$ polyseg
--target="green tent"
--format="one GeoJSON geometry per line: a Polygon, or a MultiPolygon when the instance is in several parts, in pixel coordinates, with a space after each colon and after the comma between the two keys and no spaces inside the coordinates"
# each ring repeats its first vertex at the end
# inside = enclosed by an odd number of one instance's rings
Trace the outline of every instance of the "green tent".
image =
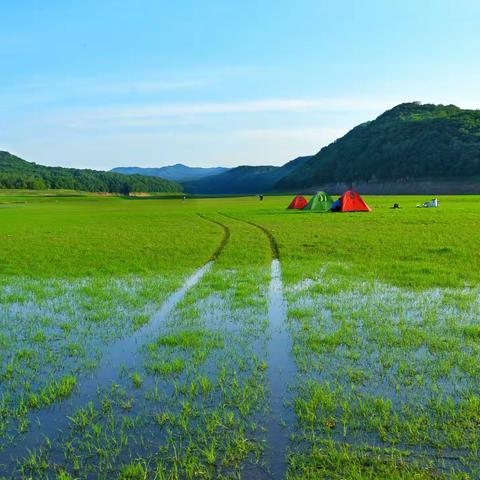
{"type": "Polygon", "coordinates": [[[317,212],[328,212],[331,208],[333,203],[333,199],[329,195],[324,192],[318,192],[313,196],[303,210],[309,210],[317,212]]]}

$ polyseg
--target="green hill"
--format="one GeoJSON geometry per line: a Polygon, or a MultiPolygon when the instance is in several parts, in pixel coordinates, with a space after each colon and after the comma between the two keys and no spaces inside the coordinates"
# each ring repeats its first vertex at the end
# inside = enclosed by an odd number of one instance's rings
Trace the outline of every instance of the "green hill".
{"type": "Polygon", "coordinates": [[[286,175],[293,171],[301,165],[311,157],[299,157],[291,161],[280,167],[274,166],[240,166],[219,174],[206,177],[193,181],[183,182],[184,189],[190,193],[215,194],[240,194],[259,193],[271,191],[276,183],[286,175]]]}
{"type": "Polygon", "coordinates": [[[128,175],[94,170],[44,166],[26,161],[7,152],[0,151],[0,188],[35,189],[68,189],[98,192],[118,193],[127,194],[131,192],[178,192],[183,190],[180,184],[162,178],[137,175],[128,175]]]}
{"type": "Polygon", "coordinates": [[[360,125],[354,128],[344,136],[321,150],[298,168],[277,182],[276,188],[283,190],[313,187],[325,184],[363,182],[401,182],[406,183],[421,180],[471,180],[480,177],[480,110],[465,110],[452,105],[438,105],[414,103],[401,104],[387,111],[374,120],[360,125]]]}

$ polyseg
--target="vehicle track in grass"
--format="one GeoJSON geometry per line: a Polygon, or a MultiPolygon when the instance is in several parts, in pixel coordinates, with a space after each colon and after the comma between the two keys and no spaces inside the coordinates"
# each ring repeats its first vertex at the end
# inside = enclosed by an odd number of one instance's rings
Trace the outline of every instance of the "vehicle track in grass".
{"type": "MultiPolygon", "coordinates": [[[[271,276],[269,287],[268,310],[271,337],[267,345],[268,367],[266,373],[270,394],[270,410],[266,425],[266,459],[268,471],[262,474],[268,478],[275,479],[285,478],[288,466],[287,457],[291,441],[292,428],[295,424],[296,418],[293,409],[285,403],[289,400],[289,386],[293,385],[297,371],[291,354],[292,342],[287,326],[287,305],[283,295],[283,289],[279,246],[273,234],[262,225],[226,214],[221,214],[225,217],[251,225],[262,231],[269,241],[272,255],[271,276]]],[[[253,472],[248,472],[246,478],[261,478],[253,472]]]]}
{"type": "Polygon", "coordinates": [[[267,228],[262,225],[255,223],[251,221],[232,216],[224,213],[218,212],[223,216],[227,218],[242,222],[250,225],[255,227],[260,230],[265,234],[269,241],[270,246],[273,259],[280,260],[280,252],[278,244],[275,238],[271,232],[267,228]]]}
{"type": "Polygon", "coordinates": [[[210,258],[211,263],[216,260],[222,252],[228,242],[230,238],[231,233],[229,227],[215,220],[209,218],[197,212],[197,216],[211,223],[215,224],[219,226],[223,229],[224,233],[223,239],[215,251],[210,258]]]}
{"type": "Polygon", "coordinates": [[[161,326],[189,290],[196,285],[211,268],[216,260],[222,253],[230,238],[230,230],[228,226],[197,213],[201,218],[223,228],[223,237],[220,243],[206,263],[189,276],[181,287],[168,296],[159,309],[152,316],[149,322],[144,325],[131,336],[114,342],[103,356],[101,361],[101,365],[88,375],[82,376],[77,382],[77,393],[44,409],[32,411],[28,414],[30,429],[25,433],[17,435],[13,442],[0,447],[0,475],[10,475],[14,474],[17,463],[27,456],[30,451],[40,447],[45,442],[50,443],[51,438],[58,439],[68,427],[71,422],[70,416],[78,409],[92,401],[97,407],[99,390],[104,390],[119,383],[122,377],[122,371],[134,368],[138,361],[138,354],[142,346],[146,344],[157,328],[161,326]]]}

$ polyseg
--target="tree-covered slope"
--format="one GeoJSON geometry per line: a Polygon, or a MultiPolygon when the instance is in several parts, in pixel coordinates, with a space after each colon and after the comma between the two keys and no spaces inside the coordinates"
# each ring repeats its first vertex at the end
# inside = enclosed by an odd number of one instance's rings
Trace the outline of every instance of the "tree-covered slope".
{"type": "Polygon", "coordinates": [[[183,183],[185,190],[190,193],[217,194],[238,194],[259,193],[271,191],[276,183],[282,178],[303,164],[309,157],[300,157],[291,161],[280,167],[274,166],[240,166],[229,170],[221,174],[210,176],[194,181],[183,183]]]}
{"type": "Polygon", "coordinates": [[[182,191],[181,184],[164,179],[137,175],[123,175],[123,174],[92,170],[42,166],[26,161],[7,152],[0,151],[0,188],[50,189],[70,189],[94,192],[105,192],[126,194],[130,192],[175,192],[182,191]]]}
{"type": "Polygon", "coordinates": [[[303,165],[280,180],[275,187],[279,189],[301,188],[340,182],[349,183],[353,182],[398,181],[406,182],[415,180],[462,179],[480,177],[480,110],[464,110],[452,105],[438,105],[414,103],[401,104],[387,111],[374,120],[357,126],[344,136],[321,150],[303,165]]]}

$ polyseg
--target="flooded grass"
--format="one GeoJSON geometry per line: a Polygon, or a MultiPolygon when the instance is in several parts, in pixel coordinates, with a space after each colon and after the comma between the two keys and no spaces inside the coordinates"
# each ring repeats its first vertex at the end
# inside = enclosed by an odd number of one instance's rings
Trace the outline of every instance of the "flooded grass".
{"type": "Polygon", "coordinates": [[[100,281],[96,279],[86,279],[69,281],[43,280],[4,277],[0,285],[0,326],[2,334],[2,351],[0,357],[0,373],[2,392],[0,407],[2,414],[1,430],[4,434],[0,444],[7,442],[19,430],[24,431],[33,418],[27,419],[27,414],[32,410],[48,406],[60,398],[66,397],[76,389],[76,377],[85,371],[95,369],[110,344],[121,336],[131,334],[142,325],[151,312],[154,302],[162,300],[176,280],[165,278],[130,278],[124,281],[100,281]],[[70,379],[68,383],[69,389],[65,388],[66,379],[70,379]],[[156,286],[154,292],[150,290],[152,285],[156,286]]]}
{"type": "MultiPolygon", "coordinates": [[[[424,468],[424,478],[477,478],[480,474],[478,457],[480,392],[476,380],[480,371],[478,341],[472,340],[467,333],[480,317],[479,305],[480,293],[479,289],[455,290],[438,288],[421,292],[375,283],[363,282],[350,289],[343,279],[324,274],[300,292],[294,284],[287,290],[290,303],[289,315],[296,361],[300,371],[295,408],[299,428],[298,453],[289,458],[292,478],[311,461],[304,454],[305,444],[318,457],[326,447],[335,449],[335,456],[347,462],[339,470],[345,478],[356,478],[354,472],[361,469],[362,458],[373,448],[380,450],[374,455],[385,455],[388,451],[389,463],[378,461],[368,468],[379,476],[391,467],[392,478],[409,478],[393,475],[400,464],[409,465],[409,459],[414,458],[415,467],[408,475],[414,476],[415,469],[424,468]],[[472,300],[466,305],[465,298],[472,300]]],[[[327,464],[323,462],[316,474],[328,473],[327,464]]]]}
{"type": "Polygon", "coordinates": [[[368,198],[375,211],[365,216],[285,213],[286,197],[245,198],[145,201],[94,198],[30,199],[19,209],[1,210],[0,237],[9,239],[0,261],[0,478],[78,479],[101,478],[138,479],[266,478],[396,479],[479,479],[480,397],[478,382],[480,371],[480,307],[479,256],[471,238],[480,209],[477,197],[451,198],[438,211],[416,210],[417,197],[404,197],[400,214],[387,208],[390,198],[368,198]],[[81,230],[93,235],[92,245],[78,235],[81,230]],[[26,234],[21,225],[30,222],[39,227],[26,234]],[[207,265],[198,277],[189,276],[203,265],[207,265]],[[35,259],[28,253],[40,244],[35,259]]]}

